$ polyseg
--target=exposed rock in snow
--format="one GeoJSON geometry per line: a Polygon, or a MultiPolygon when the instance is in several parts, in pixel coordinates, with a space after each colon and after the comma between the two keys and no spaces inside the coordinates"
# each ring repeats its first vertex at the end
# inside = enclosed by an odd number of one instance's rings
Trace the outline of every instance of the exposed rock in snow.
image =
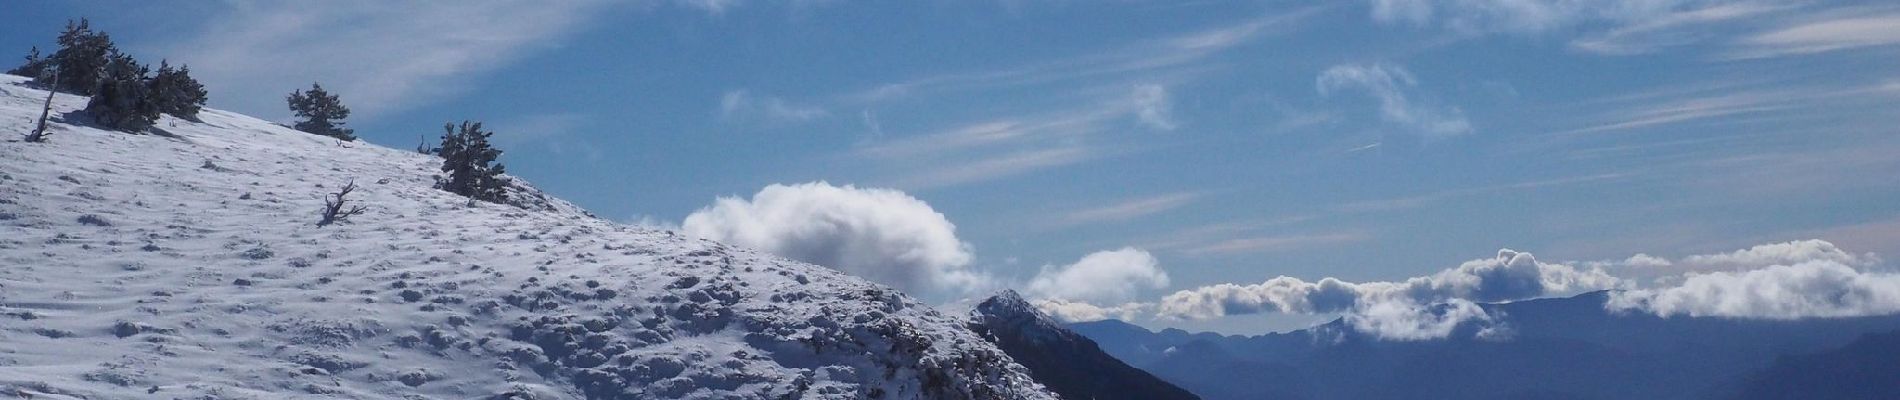
{"type": "MultiPolygon", "coordinates": [[[[480,398],[539,399],[562,398],[1054,398],[1005,353],[966,328],[964,315],[945,315],[889,288],[823,268],[711,242],[599,220],[516,179],[517,206],[473,202],[433,188],[438,159],[408,151],[314,136],[227,111],[204,110],[201,124],[167,117],[154,127],[164,135],[133,135],[90,128],[76,117],[54,123],[48,144],[0,138],[0,395],[101,399],[186,398],[480,398]],[[350,199],[368,210],[334,226],[316,227],[324,195],[353,180],[360,186],[350,199]]],[[[22,85],[19,77],[0,76],[0,132],[24,132],[32,126],[45,92],[22,85]]],[[[61,95],[54,101],[55,116],[81,109],[87,99],[61,95]]]]}

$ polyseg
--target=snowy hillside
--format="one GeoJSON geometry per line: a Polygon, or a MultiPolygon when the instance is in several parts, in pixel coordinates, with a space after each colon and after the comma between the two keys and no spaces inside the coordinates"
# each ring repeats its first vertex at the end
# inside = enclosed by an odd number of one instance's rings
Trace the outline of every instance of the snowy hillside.
{"type": "MultiPolygon", "coordinates": [[[[469,201],[431,187],[439,160],[429,156],[361,143],[341,143],[228,112],[205,110],[200,124],[166,117],[156,127],[160,134],[132,135],[58,122],[48,143],[24,143],[17,138],[31,129],[45,92],[20,85],[21,78],[0,74],[0,393],[0,397],[116,399],[171,398],[265,399],[288,398],[1053,398],[1003,352],[963,327],[965,315],[944,315],[896,291],[824,268],[710,242],[603,221],[521,184],[514,198],[535,198],[528,209],[469,201]],[[323,196],[352,180],[361,187],[350,197],[370,209],[338,225],[316,227],[323,196]]],[[[55,102],[54,117],[83,108],[86,99],[62,94],[55,102]]]]}

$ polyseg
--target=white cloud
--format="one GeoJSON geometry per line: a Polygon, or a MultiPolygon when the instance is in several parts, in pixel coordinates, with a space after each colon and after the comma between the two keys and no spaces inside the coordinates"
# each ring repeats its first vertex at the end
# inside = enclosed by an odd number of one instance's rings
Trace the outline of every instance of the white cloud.
{"type": "Polygon", "coordinates": [[[1597,268],[1581,269],[1567,265],[1539,262],[1531,254],[1504,249],[1494,258],[1473,260],[1428,276],[1410,278],[1401,282],[1350,282],[1328,277],[1313,283],[1283,275],[1255,285],[1220,284],[1179,291],[1164,297],[1157,306],[1157,315],[1166,318],[1202,318],[1270,312],[1303,314],[1343,313],[1347,322],[1357,330],[1390,340],[1420,340],[1446,337],[1459,324],[1470,321],[1488,321],[1493,319],[1474,303],[1508,301],[1628,286],[1625,282],[1597,268]]]}
{"type": "Polygon", "coordinates": [[[1272,235],[1234,238],[1230,238],[1184,248],[1182,252],[1192,255],[1246,253],[1257,253],[1309,248],[1316,246],[1366,241],[1370,236],[1360,233],[1325,233],[1319,234],[1272,235]]]}
{"type": "Polygon", "coordinates": [[[1428,276],[1410,278],[1401,282],[1369,282],[1355,283],[1327,277],[1314,283],[1283,275],[1255,285],[1221,284],[1180,291],[1164,297],[1159,306],[1160,316],[1176,318],[1207,318],[1227,315],[1272,312],[1310,314],[1354,311],[1378,303],[1396,301],[1418,304],[1431,304],[1456,299],[1483,302],[1505,301],[1625,286],[1622,281],[1598,269],[1581,269],[1567,265],[1539,262],[1531,254],[1504,249],[1494,258],[1473,260],[1428,276]]]}
{"type": "Polygon", "coordinates": [[[1900,43],[1900,20],[1900,14],[1868,15],[1864,13],[1845,13],[1831,18],[1800,23],[1741,39],[1739,44],[1750,49],[1741,53],[1741,57],[1762,57],[1816,53],[1866,47],[1895,45],[1900,43]]]}
{"type": "Polygon", "coordinates": [[[719,114],[722,119],[731,122],[741,122],[754,121],[771,123],[784,122],[798,122],[807,121],[828,116],[829,112],[817,106],[794,104],[779,97],[755,95],[746,90],[731,90],[721,96],[719,114]]]}
{"type": "Polygon", "coordinates": [[[790,258],[833,268],[917,294],[932,293],[966,294],[987,290],[991,284],[989,276],[969,268],[973,256],[968,245],[956,236],[954,224],[926,203],[897,190],[833,186],[822,181],[795,185],[769,185],[750,198],[722,197],[712,205],[690,214],[682,224],[682,230],[688,235],[756,248],[790,258]]]}
{"type": "Polygon", "coordinates": [[[1142,123],[1154,129],[1166,131],[1176,129],[1177,125],[1172,116],[1172,103],[1165,87],[1158,85],[1148,84],[1137,86],[1134,90],[1131,97],[1138,120],[1142,123]]]}
{"type": "Polygon", "coordinates": [[[1059,223],[1065,225],[1081,224],[1097,222],[1126,220],[1174,209],[1197,200],[1201,195],[1197,193],[1175,193],[1135,199],[1120,203],[1106,206],[1075,211],[1066,214],[1059,223]]]}
{"type": "Polygon", "coordinates": [[[1475,33],[1504,32],[1526,34],[1540,33],[1592,22],[1604,22],[1622,24],[1653,19],[1681,10],[1695,8],[1707,4],[1724,2],[1721,0],[1603,0],[1587,1],[1565,0],[1371,0],[1371,17],[1381,23],[1404,23],[1416,26],[1438,25],[1452,30],[1475,33]]]}
{"type": "Polygon", "coordinates": [[[1405,93],[1417,85],[1417,81],[1409,71],[1400,66],[1380,64],[1361,65],[1345,64],[1331,67],[1321,73],[1316,80],[1317,91],[1324,97],[1343,90],[1361,90],[1379,100],[1381,118],[1385,121],[1406,127],[1416,133],[1428,137],[1447,137],[1472,133],[1472,128],[1460,109],[1453,107],[1441,109],[1418,104],[1405,93]]]}
{"type": "Polygon", "coordinates": [[[1623,55],[1651,53],[1667,47],[1685,45],[1705,40],[1713,33],[1697,31],[1712,25],[1737,21],[1789,8],[1787,4],[1741,3],[1731,3],[1671,12],[1575,39],[1569,43],[1572,48],[1584,52],[1607,55],[1623,55]]]}
{"type": "Polygon", "coordinates": [[[636,226],[655,230],[676,231],[682,230],[680,224],[675,222],[644,214],[637,214],[630,217],[626,220],[628,224],[636,226]]]}
{"type": "Polygon", "coordinates": [[[1777,265],[1746,271],[1726,271],[1690,274],[1678,285],[1662,288],[1633,290],[1613,293],[1605,306],[1611,311],[1645,311],[1660,316],[1722,317],[1774,319],[1792,319],[1818,317],[1843,317],[1900,314],[1900,274],[1862,271],[1833,260],[1820,259],[1788,265],[1777,265]]]}
{"type": "Polygon", "coordinates": [[[1461,324],[1474,321],[1490,321],[1494,319],[1475,303],[1461,299],[1452,299],[1447,301],[1429,306],[1411,302],[1396,301],[1371,303],[1346,315],[1343,319],[1357,331],[1368,333],[1385,340],[1414,341],[1446,338],[1461,324]]]}
{"type": "Polygon", "coordinates": [[[176,64],[187,64],[216,96],[212,100],[217,106],[257,115],[286,115],[283,99],[287,93],[317,81],[339,94],[358,120],[413,106],[463,90],[472,75],[492,70],[560,41],[554,39],[585,26],[584,20],[605,3],[593,1],[531,2],[491,1],[428,2],[330,1],[322,2],[235,2],[227,14],[212,17],[202,32],[183,41],[158,46],[176,64]]]}
{"type": "Polygon", "coordinates": [[[677,0],[679,3],[688,7],[700,9],[710,14],[719,15],[740,4],[740,0],[677,0]]]}
{"type": "Polygon", "coordinates": [[[1582,263],[1585,267],[1602,268],[1609,270],[1620,269],[1624,270],[1647,271],[1657,270],[1675,265],[1675,263],[1666,258],[1654,256],[1642,253],[1638,253],[1622,260],[1591,261],[1582,263]]]}
{"type": "Polygon", "coordinates": [[[1145,251],[1131,247],[1116,250],[1096,252],[1085,256],[1073,264],[1058,267],[1046,266],[1027,285],[1025,290],[1036,298],[1104,303],[1128,301],[1139,290],[1165,288],[1169,283],[1169,276],[1159,267],[1157,259],[1145,251]]]}
{"type": "Polygon", "coordinates": [[[1099,306],[1084,302],[1045,299],[1031,301],[1039,310],[1057,320],[1066,323],[1086,322],[1110,319],[1131,320],[1148,311],[1153,305],[1144,303],[1127,303],[1111,306],[1099,306]]]}
{"type": "Polygon", "coordinates": [[[1697,269],[1714,269],[1731,270],[1754,269],[1778,265],[1789,265],[1809,261],[1827,261],[1849,266],[1864,267],[1879,263],[1878,255],[1870,254],[1856,255],[1842,250],[1830,242],[1816,239],[1757,245],[1749,248],[1726,253],[1688,256],[1682,259],[1680,263],[1697,269]]]}
{"type": "Polygon", "coordinates": [[[1078,163],[1099,155],[1089,147],[1059,147],[1048,149],[1027,151],[1000,155],[981,159],[965,163],[949,165],[932,169],[900,179],[898,185],[906,188],[923,189],[943,187],[983,181],[1021,174],[1036,170],[1078,163]]]}
{"type": "MultiPolygon", "coordinates": [[[[1399,281],[1351,282],[1328,277],[1312,282],[1282,275],[1252,286],[1225,283],[1178,291],[1153,304],[1134,303],[1162,318],[1205,318],[1258,313],[1339,314],[1352,329],[1388,340],[1418,340],[1444,338],[1466,322],[1480,323],[1478,338],[1509,334],[1508,327],[1493,324],[1498,316],[1488,315],[1478,303],[1503,302],[1612,289],[1606,310],[1670,316],[1787,319],[1900,314],[1900,273],[1880,268],[1882,261],[1875,253],[1853,254],[1820,239],[1758,245],[1733,252],[1690,256],[1675,260],[1640,253],[1623,260],[1588,262],[1576,266],[1538,261],[1531,254],[1504,249],[1494,258],[1473,260],[1433,274],[1399,281]],[[1666,272],[1674,278],[1658,279],[1649,287],[1638,287],[1636,281],[1614,276],[1610,272],[1655,275],[1666,272]]],[[[1067,302],[1045,307],[1081,317],[1114,313],[1067,302]]]]}

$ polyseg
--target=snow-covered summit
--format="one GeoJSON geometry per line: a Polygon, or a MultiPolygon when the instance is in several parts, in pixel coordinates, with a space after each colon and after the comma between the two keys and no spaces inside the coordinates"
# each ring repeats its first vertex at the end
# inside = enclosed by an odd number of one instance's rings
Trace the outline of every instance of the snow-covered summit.
{"type": "Polygon", "coordinates": [[[1067,329],[1048,315],[1042,312],[1014,290],[1005,289],[979,303],[969,313],[974,322],[982,325],[1011,326],[1027,332],[1036,332],[1042,334],[1067,334],[1067,329]]]}
{"type": "MultiPolygon", "coordinates": [[[[0,397],[116,399],[149,398],[758,398],[1054,398],[1004,352],[965,328],[966,316],[942,314],[902,293],[836,271],[711,242],[603,221],[517,181],[515,193],[526,207],[478,203],[432,188],[439,158],[357,142],[342,143],[229,112],[205,110],[199,123],[164,117],[153,134],[137,135],[95,129],[77,121],[57,121],[47,144],[0,137],[0,397]],[[316,227],[323,196],[353,180],[359,187],[350,199],[370,208],[342,224],[316,227]]],[[[19,77],[0,75],[0,132],[17,136],[31,129],[46,92],[22,85],[19,77]]],[[[83,108],[86,99],[62,94],[54,102],[55,117],[83,108]]]]}

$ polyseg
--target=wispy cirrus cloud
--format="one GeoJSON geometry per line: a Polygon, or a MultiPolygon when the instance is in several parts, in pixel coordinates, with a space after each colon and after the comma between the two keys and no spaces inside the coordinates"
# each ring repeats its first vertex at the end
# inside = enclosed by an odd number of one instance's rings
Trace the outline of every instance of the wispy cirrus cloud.
{"type": "Polygon", "coordinates": [[[1592,22],[1606,22],[1619,25],[1654,20],[1687,9],[1693,9],[1723,0],[1611,0],[1587,1],[1497,0],[1462,0],[1448,1],[1426,0],[1371,0],[1371,18],[1381,23],[1410,25],[1420,27],[1439,27],[1469,33],[1495,33],[1536,34],[1592,22]]]}
{"type": "Polygon", "coordinates": [[[1362,233],[1328,233],[1318,234],[1272,235],[1232,238],[1186,248],[1182,250],[1185,254],[1194,255],[1274,252],[1310,248],[1316,246],[1342,244],[1369,240],[1372,236],[1362,233]]]}
{"type": "Polygon", "coordinates": [[[1801,21],[1743,38],[1736,43],[1743,48],[1735,52],[1734,56],[1740,58],[1754,58],[1810,54],[1871,47],[1900,45],[1900,20],[1900,11],[1890,10],[1851,10],[1831,12],[1816,18],[1801,21]]]}
{"type": "MultiPolygon", "coordinates": [[[[1147,131],[1172,131],[1188,124],[1175,111],[1175,94],[1169,88],[1194,77],[1209,67],[1203,64],[1210,56],[1289,29],[1324,8],[1311,7],[1249,19],[1233,24],[1183,34],[1140,40],[1099,52],[1057,58],[1006,68],[935,75],[877,85],[868,89],[835,97],[832,103],[861,108],[880,108],[887,103],[924,102],[946,97],[1037,88],[1034,100],[1061,99],[1050,106],[1009,115],[969,118],[922,130],[922,134],[907,135],[878,128],[883,133],[853,148],[852,154],[899,172],[892,185],[920,189],[970,184],[1083,162],[1126,150],[1088,143],[1093,136],[1125,131],[1129,124],[1147,131]]],[[[902,118],[887,114],[879,117],[902,118]]]]}
{"type": "Polygon", "coordinates": [[[1593,134],[1627,131],[1704,121],[1732,119],[1737,116],[1760,118],[1782,116],[1798,116],[1798,111],[1835,109],[1889,101],[1900,96],[1900,91],[1880,85],[1865,85],[1789,84],[1785,82],[1732,82],[1719,85],[1695,85],[1685,88],[1647,92],[1604,99],[1600,103],[1612,105],[1610,109],[1596,114],[1588,126],[1552,133],[1552,137],[1570,137],[1593,134]]]}
{"type": "Polygon", "coordinates": [[[467,75],[485,73],[555,45],[556,39],[586,27],[591,14],[610,5],[600,1],[569,1],[546,3],[492,1],[390,3],[379,1],[335,1],[316,3],[290,2],[231,2],[221,15],[210,18],[198,34],[156,46],[174,62],[192,65],[194,74],[215,94],[214,105],[260,115],[284,115],[283,95],[317,80],[341,95],[359,118],[369,118],[419,105],[467,89],[467,75]]]}
{"type": "Polygon", "coordinates": [[[1167,131],[1176,129],[1178,125],[1173,116],[1172,103],[1169,93],[1164,86],[1153,84],[1145,84],[1136,86],[1130,99],[1133,104],[1135,114],[1140,122],[1154,129],[1167,131]]]}
{"type": "Polygon", "coordinates": [[[1204,194],[1196,192],[1180,192],[1134,199],[1110,205],[1073,211],[1064,215],[1057,223],[1061,225],[1073,225],[1102,222],[1127,220],[1175,209],[1198,200],[1204,194]]]}
{"type": "Polygon", "coordinates": [[[912,189],[930,189],[983,181],[1022,174],[1030,171],[1073,164],[1101,156],[1102,152],[1090,147],[1059,147],[1055,148],[1003,154],[971,161],[931,168],[921,172],[901,178],[897,182],[897,186],[912,189]]]}
{"type": "Polygon", "coordinates": [[[1424,136],[1441,138],[1472,133],[1472,126],[1457,107],[1437,107],[1418,102],[1410,92],[1419,84],[1411,72],[1401,66],[1382,64],[1344,64],[1331,67],[1321,73],[1316,80],[1316,87],[1321,96],[1329,96],[1347,90],[1363,91],[1378,100],[1381,119],[1405,127],[1408,132],[1424,136]]]}
{"type": "Polygon", "coordinates": [[[1602,32],[1588,34],[1570,41],[1570,48],[1583,52],[1606,55],[1627,55],[1651,53],[1667,48],[1709,41],[1718,35],[1711,26],[1759,17],[1775,12],[1794,8],[1794,4],[1778,4],[1742,2],[1738,3],[1721,4],[1664,13],[1651,18],[1612,28],[1602,32]]]}
{"type": "Polygon", "coordinates": [[[1113,130],[1117,122],[1131,118],[1149,129],[1170,130],[1177,126],[1165,90],[1160,85],[1143,84],[1121,93],[1081,107],[976,122],[933,133],[864,143],[852,152],[857,156],[883,162],[921,163],[927,166],[897,179],[897,186],[920,189],[961,185],[1021,174],[1040,169],[1063,166],[1109,155],[1118,151],[1104,146],[1093,146],[1083,143],[1082,138],[1113,130]]]}
{"type": "Polygon", "coordinates": [[[762,123],[784,123],[808,121],[829,116],[829,111],[817,106],[793,103],[777,96],[755,94],[748,90],[740,89],[727,91],[720,98],[718,110],[719,117],[726,122],[741,123],[751,122],[762,123]]]}
{"type": "MultiPolygon", "coordinates": [[[[520,146],[539,146],[554,154],[561,155],[579,155],[591,161],[597,161],[604,155],[599,146],[590,145],[581,130],[587,125],[590,118],[583,114],[559,112],[521,115],[498,120],[488,126],[495,134],[494,141],[505,148],[520,148],[520,146]]],[[[421,138],[426,145],[436,138],[431,136],[421,138]]]]}
{"type": "Polygon", "coordinates": [[[941,74],[882,84],[845,96],[853,101],[873,102],[950,92],[974,91],[1139,74],[1189,65],[1213,55],[1267,36],[1290,31],[1304,21],[1326,9],[1322,7],[1307,7],[1286,12],[1266,15],[1229,25],[1173,36],[1141,41],[1110,50],[999,69],[941,74]]]}

